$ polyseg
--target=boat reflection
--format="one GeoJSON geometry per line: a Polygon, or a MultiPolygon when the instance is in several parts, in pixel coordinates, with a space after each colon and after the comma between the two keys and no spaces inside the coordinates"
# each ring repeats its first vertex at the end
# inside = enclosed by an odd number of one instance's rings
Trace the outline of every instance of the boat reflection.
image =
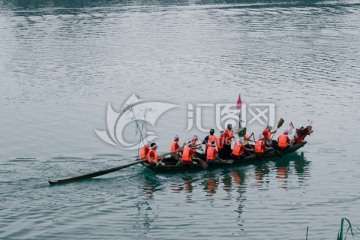
{"type": "Polygon", "coordinates": [[[218,185],[219,185],[219,179],[215,177],[216,175],[212,173],[213,174],[209,174],[208,179],[204,180],[203,183],[204,189],[206,193],[206,196],[210,199],[212,199],[212,196],[216,193],[218,185]]]}
{"type": "MultiPolygon", "coordinates": [[[[171,191],[175,193],[186,193],[186,199],[191,201],[193,192],[201,186],[203,191],[208,199],[213,199],[217,193],[227,193],[224,198],[224,194],[220,196],[223,199],[230,199],[246,192],[246,188],[253,187],[263,190],[267,190],[273,187],[287,188],[290,182],[293,184],[301,185],[310,177],[309,168],[310,162],[305,159],[304,154],[295,154],[284,156],[280,159],[273,159],[273,161],[261,161],[254,164],[242,166],[235,166],[232,168],[210,169],[205,172],[201,172],[185,173],[185,175],[179,174],[178,176],[169,174],[171,180],[170,187],[171,191]]],[[[158,190],[161,183],[157,180],[156,175],[150,175],[146,177],[142,188],[146,196],[153,198],[154,192],[158,190]]],[[[241,206],[238,211],[241,212],[241,206]]]]}

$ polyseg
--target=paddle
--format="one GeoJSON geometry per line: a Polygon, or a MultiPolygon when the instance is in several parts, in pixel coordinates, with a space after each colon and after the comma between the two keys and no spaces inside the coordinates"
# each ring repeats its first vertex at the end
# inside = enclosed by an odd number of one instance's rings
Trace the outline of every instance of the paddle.
{"type": "MultiPolygon", "coordinates": [[[[207,162],[195,156],[194,155],[195,159],[199,162],[199,164],[204,170],[207,169],[208,165],[207,162]]],[[[201,148],[200,148],[203,153],[205,154],[204,150],[201,148]]],[[[202,145],[200,144],[199,144],[197,145],[202,145]]]]}
{"type": "MultiPolygon", "coordinates": [[[[147,161],[147,159],[142,159],[125,165],[108,169],[95,172],[79,176],[69,178],[61,179],[53,181],[47,181],[52,185],[62,183],[68,183],[76,181],[88,179],[103,175],[116,171],[132,166],[138,164],[142,163],[147,161]]],[[[160,157],[164,158],[163,157],[169,154],[176,152],[177,151],[173,151],[162,155],[160,157]]]]}
{"type": "MultiPolygon", "coordinates": [[[[283,125],[284,121],[281,117],[279,121],[278,120],[277,128],[276,127],[275,132],[279,129],[278,128],[279,128],[283,125]]],[[[273,139],[274,135],[270,138],[273,139]]]]}

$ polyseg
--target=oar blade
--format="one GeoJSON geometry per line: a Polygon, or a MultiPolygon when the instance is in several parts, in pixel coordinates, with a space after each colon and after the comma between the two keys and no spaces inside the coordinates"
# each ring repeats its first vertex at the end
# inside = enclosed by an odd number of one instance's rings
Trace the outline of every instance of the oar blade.
{"type": "Polygon", "coordinates": [[[284,121],[283,117],[282,119],[281,117],[278,123],[277,128],[279,128],[283,125],[284,121]]]}

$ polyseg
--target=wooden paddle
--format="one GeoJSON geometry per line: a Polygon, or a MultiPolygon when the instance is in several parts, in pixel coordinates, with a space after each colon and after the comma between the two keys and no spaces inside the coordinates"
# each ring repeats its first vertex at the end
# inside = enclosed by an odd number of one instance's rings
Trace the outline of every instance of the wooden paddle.
{"type": "MultiPolygon", "coordinates": [[[[207,169],[208,165],[207,162],[195,156],[195,158],[199,163],[199,164],[204,170],[207,169]]],[[[201,151],[205,154],[204,150],[201,148],[201,151]]],[[[199,144],[197,145],[202,145],[200,144],[199,144]]]]}
{"type": "MultiPolygon", "coordinates": [[[[138,164],[142,163],[147,161],[147,159],[141,159],[134,162],[121,166],[108,169],[95,172],[79,176],[69,178],[61,179],[53,181],[47,181],[52,185],[62,183],[68,183],[76,181],[88,179],[103,175],[116,171],[132,166],[138,164]]],[[[180,150],[178,150],[176,151],[171,152],[158,156],[161,158],[165,157],[165,156],[176,152],[180,150]]]]}
{"type": "MultiPolygon", "coordinates": [[[[276,127],[275,132],[279,129],[278,128],[279,128],[283,125],[284,121],[281,117],[279,121],[278,120],[277,128],[276,127]]],[[[270,138],[273,139],[274,135],[273,133],[273,136],[270,138]]]]}

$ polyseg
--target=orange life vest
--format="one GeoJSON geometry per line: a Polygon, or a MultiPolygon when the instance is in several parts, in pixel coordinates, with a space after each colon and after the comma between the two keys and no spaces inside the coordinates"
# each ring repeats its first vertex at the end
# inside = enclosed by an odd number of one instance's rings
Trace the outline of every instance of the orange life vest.
{"type": "Polygon", "coordinates": [[[245,150],[243,145],[239,142],[236,142],[233,149],[232,154],[236,156],[240,156],[244,153],[244,149],[245,150]]]}
{"type": "Polygon", "coordinates": [[[158,161],[158,155],[156,151],[156,150],[151,149],[148,154],[147,159],[148,157],[148,163],[152,164],[153,162],[152,163],[151,158],[153,158],[153,161],[157,163],[158,161]]]}
{"type": "Polygon", "coordinates": [[[206,147],[209,147],[213,141],[214,142],[217,143],[217,137],[214,135],[210,135],[209,133],[208,138],[208,142],[206,143],[206,147]]]}
{"type": "Polygon", "coordinates": [[[140,153],[140,159],[144,159],[147,158],[148,152],[149,154],[149,146],[143,146],[145,147],[141,148],[140,153]]]}
{"type": "Polygon", "coordinates": [[[264,141],[262,140],[257,140],[255,144],[255,153],[263,155],[262,154],[264,153],[265,145],[264,141]]]}
{"type": "Polygon", "coordinates": [[[211,146],[209,146],[207,150],[207,160],[215,160],[215,159],[217,155],[217,151],[215,147],[211,146]]]}
{"type": "Polygon", "coordinates": [[[223,134],[219,136],[217,142],[217,147],[219,150],[223,149],[224,142],[224,138],[223,134]]]}
{"type": "Polygon", "coordinates": [[[225,144],[229,145],[231,144],[231,140],[233,136],[233,131],[228,129],[227,128],[224,132],[225,142],[225,144]]]}
{"type": "Polygon", "coordinates": [[[183,151],[182,158],[183,162],[192,162],[192,158],[193,150],[191,147],[187,146],[186,146],[183,151]]]}
{"type": "Polygon", "coordinates": [[[263,131],[264,140],[270,140],[271,138],[271,133],[266,127],[263,131]]]}
{"type": "Polygon", "coordinates": [[[281,134],[278,139],[278,145],[280,149],[284,149],[287,148],[288,144],[290,140],[288,137],[289,136],[285,134],[281,134]]]}
{"type": "MultiPolygon", "coordinates": [[[[170,152],[172,152],[177,151],[180,147],[179,143],[177,142],[179,141],[173,141],[170,147],[170,152]]],[[[173,153],[179,156],[179,152],[175,152],[177,153],[173,153]]]]}
{"type": "Polygon", "coordinates": [[[248,139],[249,141],[249,135],[247,134],[246,133],[244,137],[245,141],[244,145],[248,145],[249,143],[248,139]]]}

